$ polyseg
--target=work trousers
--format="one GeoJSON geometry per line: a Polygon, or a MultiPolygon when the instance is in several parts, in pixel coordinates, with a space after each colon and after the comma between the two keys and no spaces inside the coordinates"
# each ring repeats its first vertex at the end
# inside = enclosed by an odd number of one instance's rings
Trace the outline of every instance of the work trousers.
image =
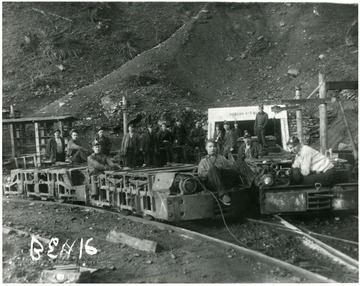
{"type": "Polygon", "coordinates": [[[167,144],[162,144],[164,145],[159,148],[159,161],[160,166],[166,165],[169,162],[171,162],[171,147],[169,143],[165,143],[167,144]]]}
{"type": "Polygon", "coordinates": [[[124,156],[124,166],[127,167],[132,168],[136,167],[137,159],[137,158],[136,154],[135,149],[128,148],[126,154],[124,156]]]}
{"type": "Polygon", "coordinates": [[[144,153],[143,152],[144,159],[144,163],[147,165],[145,166],[149,166],[156,167],[157,165],[157,158],[156,154],[154,150],[149,150],[148,152],[144,153]]]}
{"type": "Polygon", "coordinates": [[[78,150],[74,155],[70,157],[70,159],[71,163],[78,164],[84,163],[87,162],[88,153],[84,151],[80,150],[78,150]]]}
{"type": "Polygon", "coordinates": [[[65,162],[65,153],[63,152],[61,153],[56,153],[56,157],[55,162],[65,162]]]}
{"type": "Polygon", "coordinates": [[[213,166],[209,169],[205,180],[205,184],[208,189],[214,192],[217,192],[219,197],[220,197],[227,193],[227,189],[228,190],[239,185],[244,185],[251,186],[255,178],[255,173],[253,173],[249,167],[245,162],[237,160],[229,169],[223,169],[213,166]]]}
{"type": "Polygon", "coordinates": [[[177,163],[186,163],[188,161],[187,158],[186,150],[185,146],[176,146],[174,147],[173,148],[173,153],[172,151],[174,162],[177,163]]]}
{"type": "Polygon", "coordinates": [[[301,184],[308,185],[313,185],[316,183],[320,183],[324,186],[328,186],[332,184],[334,179],[335,173],[335,169],[334,167],[324,172],[318,173],[314,173],[307,176],[304,176],[302,181],[301,184]]]}
{"type": "Polygon", "coordinates": [[[263,147],[267,146],[265,136],[264,134],[265,132],[264,128],[261,127],[257,127],[256,132],[256,134],[258,139],[258,143],[263,147]]]}

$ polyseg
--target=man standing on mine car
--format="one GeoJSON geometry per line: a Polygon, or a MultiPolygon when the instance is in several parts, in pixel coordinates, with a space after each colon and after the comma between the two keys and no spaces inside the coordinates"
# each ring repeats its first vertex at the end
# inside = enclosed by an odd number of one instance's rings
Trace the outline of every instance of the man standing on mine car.
{"type": "Polygon", "coordinates": [[[128,126],[128,133],[126,133],[122,141],[121,150],[124,157],[124,166],[132,168],[136,167],[137,159],[137,157],[140,151],[140,139],[139,135],[135,132],[134,127],[134,126],[131,122],[128,126]]]}
{"type": "Polygon", "coordinates": [[[233,132],[234,138],[236,149],[238,149],[239,148],[241,144],[242,143],[237,140],[242,136],[241,134],[241,130],[240,130],[237,122],[235,120],[233,132]]]}
{"type": "Polygon", "coordinates": [[[104,135],[104,127],[98,127],[97,129],[97,133],[95,137],[95,139],[101,146],[101,152],[106,155],[108,156],[110,155],[110,151],[112,146],[112,144],[109,138],[105,136],[104,135]]]}
{"type": "Polygon", "coordinates": [[[292,167],[292,176],[295,183],[307,185],[312,185],[316,183],[320,183],[323,185],[331,185],[333,181],[335,172],[334,166],[327,157],[322,154],[316,150],[308,146],[301,143],[298,138],[293,136],[287,143],[289,150],[296,155],[292,167]]]}
{"type": "Polygon", "coordinates": [[[206,142],[206,150],[208,154],[200,162],[198,166],[198,174],[201,179],[205,181],[205,184],[208,189],[213,192],[217,192],[220,200],[225,205],[231,205],[231,200],[228,194],[228,190],[240,184],[244,185],[251,186],[256,176],[247,165],[247,164],[239,160],[232,164],[223,156],[217,153],[215,141],[211,139],[206,142]]]}
{"type": "Polygon", "coordinates": [[[205,151],[204,150],[204,146],[206,135],[205,131],[204,130],[201,125],[201,123],[200,121],[196,121],[195,126],[190,132],[190,134],[189,136],[195,148],[199,148],[197,149],[201,152],[205,151]]]}
{"type": "Polygon", "coordinates": [[[53,133],[54,137],[50,138],[50,139],[47,144],[46,148],[46,152],[47,156],[51,161],[52,164],[55,164],[57,162],[65,162],[65,143],[63,137],[60,136],[61,132],[59,129],[55,129],[53,133]]]}
{"type": "Polygon", "coordinates": [[[223,151],[223,156],[229,160],[228,155],[233,152],[236,144],[234,140],[234,136],[232,131],[228,122],[225,121],[224,124],[225,132],[224,136],[223,151]]]}
{"type": "Polygon", "coordinates": [[[157,166],[157,157],[159,152],[159,148],[156,134],[153,130],[153,128],[152,124],[148,124],[147,126],[147,130],[142,134],[141,141],[141,150],[143,154],[144,158],[144,162],[146,166],[150,166],[153,167],[157,166]]]}
{"type": "Polygon", "coordinates": [[[83,147],[79,141],[78,139],[79,137],[79,133],[76,129],[72,129],[70,132],[71,140],[69,140],[67,148],[67,152],[70,162],[73,163],[78,164],[87,162],[87,158],[90,153],[87,148],[83,147]]]}
{"type": "Polygon", "coordinates": [[[161,127],[157,134],[157,138],[159,146],[159,163],[161,166],[165,165],[171,161],[171,144],[173,139],[173,135],[167,127],[167,125],[165,122],[161,124],[161,127]]]}
{"type": "Polygon", "coordinates": [[[268,147],[266,143],[265,134],[265,130],[268,120],[268,114],[262,110],[264,109],[262,104],[260,105],[259,106],[259,112],[257,113],[254,125],[254,132],[256,135],[258,139],[259,144],[263,147],[266,148],[268,147]]]}
{"type": "Polygon", "coordinates": [[[180,119],[176,118],[175,121],[175,127],[174,125],[172,132],[174,137],[173,148],[175,154],[176,152],[176,158],[178,162],[185,163],[186,158],[184,146],[186,142],[187,132],[185,128],[182,124],[180,119]]]}

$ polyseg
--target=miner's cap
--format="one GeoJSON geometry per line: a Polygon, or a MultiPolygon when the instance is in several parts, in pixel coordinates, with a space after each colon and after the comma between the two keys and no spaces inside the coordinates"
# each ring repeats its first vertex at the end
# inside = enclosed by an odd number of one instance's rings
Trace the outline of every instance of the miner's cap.
{"type": "Polygon", "coordinates": [[[300,142],[298,138],[294,136],[292,136],[287,143],[287,146],[297,146],[300,142]]]}

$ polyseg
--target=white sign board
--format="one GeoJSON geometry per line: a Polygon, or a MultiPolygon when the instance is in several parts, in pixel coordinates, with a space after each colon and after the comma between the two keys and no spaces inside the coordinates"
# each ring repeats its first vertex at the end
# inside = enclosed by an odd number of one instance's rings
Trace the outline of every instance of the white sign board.
{"type": "MultiPolygon", "coordinates": [[[[244,121],[255,120],[256,116],[259,111],[259,106],[245,106],[243,107],[236,107],[218,108],[214,108],[208,109],[208,138],[211,138],[214,133],[215,129],[215,122],[232,121],[244,121]]],[[[272,105],[264,105],[264,110],[268,115],[269,119],[273,118],[280,119],[281,130],[282,142],[282,146],[284,149],[289,138],[288,122],[286,110],[276,113],[272,112],[271,109],[272,105]]],[[[281,107],[285,107],[282,104],[281,107]]]]}

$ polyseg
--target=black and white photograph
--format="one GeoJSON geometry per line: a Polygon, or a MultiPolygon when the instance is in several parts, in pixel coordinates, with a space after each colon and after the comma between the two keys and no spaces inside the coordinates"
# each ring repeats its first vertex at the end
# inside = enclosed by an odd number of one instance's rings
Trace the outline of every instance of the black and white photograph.
{"type": "Polygon", "coordinates": [[[86,1],[2,1],[2,283],[96,283],[146,284],[225,283],[247,284],[278,283],[359,283],[358,158],[358,1],[307,2],[211,1],[204,2],[86,1]]]}

